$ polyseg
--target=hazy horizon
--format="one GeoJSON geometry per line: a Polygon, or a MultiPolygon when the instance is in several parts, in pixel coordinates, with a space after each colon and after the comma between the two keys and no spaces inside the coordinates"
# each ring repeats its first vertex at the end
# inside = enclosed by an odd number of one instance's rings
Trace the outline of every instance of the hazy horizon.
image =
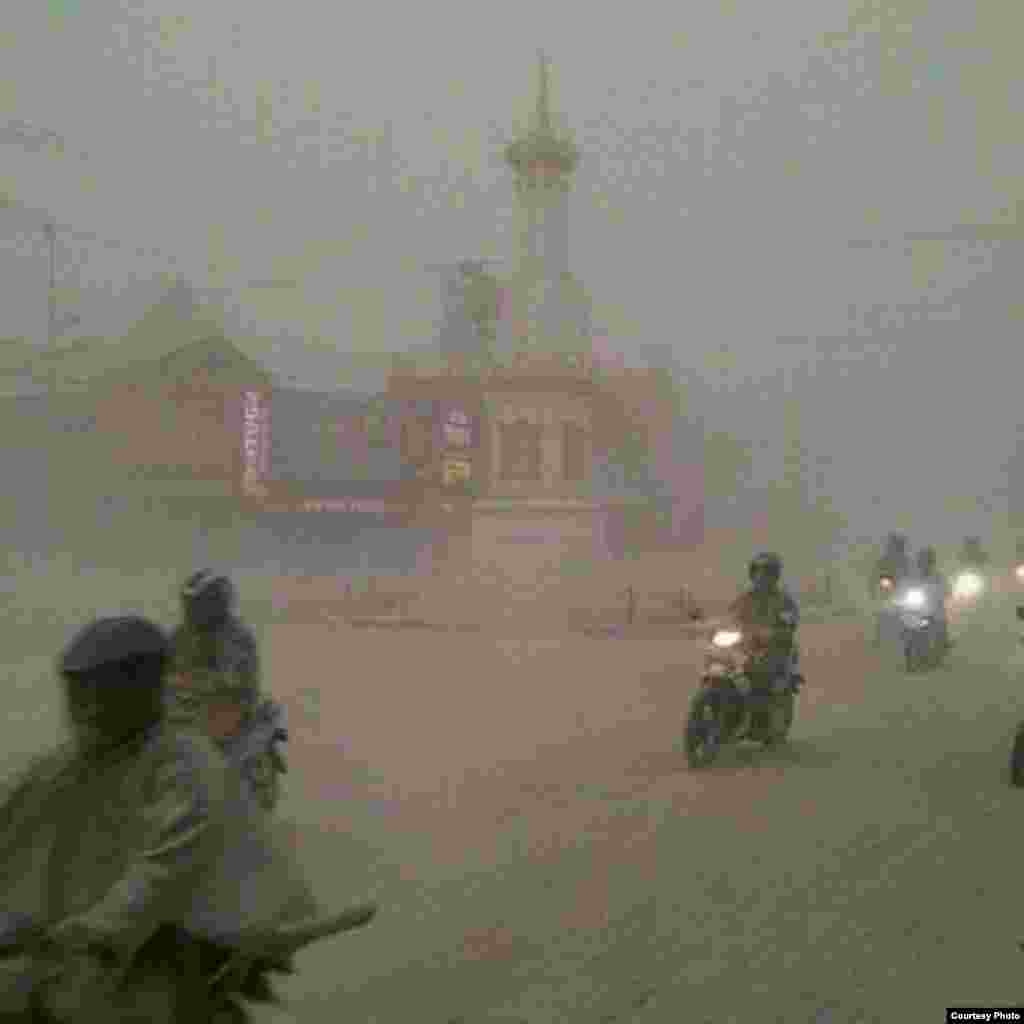
{"type": "MultiPolygon", "coordinates": [[[[572,265],[596,301],[595,318],[632,359],[660,345],[686,380],[690,413],[710,432],[727,431],[752,448],[755,490],[781,471],[789,392],[829,493],[857,523],[917,522],[928,535],[957,535],[1006,517],[1022,495],[1008,481],[1018,442],[1016,382],[1022,374],[1015,244],[904,243],[908,231],[943,230],[963,221],[1007,222],[1021,194],[1011,59],[1001,41],[1015,36],[1012,11],[978,14],[951,0],[920,14],[894,1],[873,29],[843,0],[707,3],[676,11],[650,7],[602,10],[585,21],[534,2],[496,11],[452,0],[411,11],[379,4],[353,25],[335,7],[306,0],[281,7],[181,0],[170,19],[151,1],[125,11],[112,0],[98,0],[55,19],[38,5],[18,5],[4,36],[3,114],[57,133],[68,141],[61,159],[0,141],[4,193],[76,230],[123,242],[120,249],[61,234],[58,273],[64,312],[81,289],[82,334],[117,333],[139,288],[172,265],[200,288],[294,277],[302,288],[242,297],[228,325],[242,334],[283,339],[277,362],[301,388],[324,382],[363,389],[344,353],[427,345],[438,328],[439,281],[423,264],[481,255],[511,260],[512,185],[500,153],[533,100],[538,45],[553,59],[555,107],[583,151],[570,206],[572,265]],[[823,46],[823,34],[847,32],[848,50],[823,46]],[[889,237],[892,245],[851,249],[850,239],[889,237]]],[[[46,257],[37,229],[15,237],[0,227],[5,336],[45,337],[46,257]]]]}

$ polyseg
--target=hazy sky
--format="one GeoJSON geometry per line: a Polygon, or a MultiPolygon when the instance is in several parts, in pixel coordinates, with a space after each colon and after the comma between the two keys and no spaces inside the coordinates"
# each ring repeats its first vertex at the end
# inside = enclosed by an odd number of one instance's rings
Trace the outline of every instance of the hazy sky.
{"type": "MultiPolygon", "coordinates": [[[[250,279],[299,278],[298,290],[236,296],[246,331],[290,338],[273,360],[308,386],[325,386],[333,352],[421,344],[431,338],[439,284],[421,263],[476,255],[511,256],[511,183],[499,151],[533,101],[536,47],[545,46],[555,65],[554,101],[584,153],[570,207],[573,267],[594,295],[598,317],[625,348],[668,343],[691,379],[695,406],[741,437],[778,439],[785,382],[797,381],[807,442],[832,454],[832,490],[860,509],[867,492],[889,494],[899,516],[929,517],[930,531],[960,520],[946,494],[988,495],[1006,483],[1000,467],[1015,448],[1021,374],[1019,248],[928,245],[850,250],[848,239],[1000,219],[1024,193],[1020,144],[1024,97],[1010,46],[1022,27],[1018,1],[888,0],[873,24],[855,13],[865,0],[691,0],[685,4],[469,3],[463,0],[356,5],[316,0],[63,1],[6,0],[1,28],[0,108],[67,139],[62,158],[0,143],[0,180],[15,200],[50,211],[64,224],[128,244],[120,250],[64,236],[62,283],[81,288],[82,331],[114,334],[137,314],[139,282],[155,277],[172,256],[195,283],[235,287],[250,279]],[[929,483],[955,450],[959,483],[929,483]],[[824,49],[823,34],[848,33],[846,50],[824,49]],[[138,256],[135,244],[163,252],[138,256]]],[[[15,215],[0,212],[3,335],[44,336],[46,259],[38,236],[14,234],[15,215]]],[[[762,477],[776,464],[768,451],[758,463],[762,477]]]]}

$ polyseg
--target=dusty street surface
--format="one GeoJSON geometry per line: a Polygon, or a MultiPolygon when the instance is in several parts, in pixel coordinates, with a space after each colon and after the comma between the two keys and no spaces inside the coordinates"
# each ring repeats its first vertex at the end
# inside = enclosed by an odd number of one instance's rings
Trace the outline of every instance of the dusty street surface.
{"type": "Polygon", "coordinates": [[[964,636],[947,670],[912,678],[869,650],[858,624],[806,625],[802,641],[808,682],[788,750],[729,752],[706,774],[690,773],[677,747],[697,663],[696,639],[678,634],[597,640],[554,632],[530,639],[278,625],[265,636],[270,676],[293,716],[292,771],[284,813],[309,826],[301,850],[318,884],[340,902],[374,893],[382,902],[381,918],[366,932],[327,943],[300,958],[301,975],[284,985],[296,1020],[371,1024],[697,1022],[720,1024],[942,1021],[944,1006],[1020,1002],[1019,856],[1023,797],[1004,782],[1010,735],[1024,708],[1009,634],[964,636]]]}

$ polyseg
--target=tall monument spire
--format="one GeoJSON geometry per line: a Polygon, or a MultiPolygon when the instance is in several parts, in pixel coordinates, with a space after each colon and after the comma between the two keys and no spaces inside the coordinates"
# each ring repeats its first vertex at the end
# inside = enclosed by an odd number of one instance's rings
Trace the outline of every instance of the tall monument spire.
{"type": "Polygon", "coordinates": [[[549,136],[552,134],[549,89],[549,71],[547,59],[543,50],[538,50],[539,76],[539,84],[536,111],[536,123],[538,131],[549,136]]]}
{"type": "Polygon", "coordinates": [[[564,188],[568,187],[568,178],[577,167],[580,153],[570,139],[555,130],[550,101],[550,72],[549,61],[543,51],[538,51],[538,66],[539,76],[537,96],[532,125],[526,134],[508,145],[505,151],[505,160],[515,172],[517,191],[537,184],[539,179],[546,181],[553,178],[564,188]]]}
{"type": "Polygon", "coordinates": [[[579,162],[579,152],[567,134],[557,131],[551,107],[550,69],[546,55],[542,51],[538,53],[538,73],[536,101],[526,132],[506,146],[504,157],[513,173],[517,200],[518,235],[516,309],[520,344],[548,349],[559,343],[556,339],[564,333],[572,316],[561,295],[570,276],[569,265],[568,195],[573,174],[579,162]]]}

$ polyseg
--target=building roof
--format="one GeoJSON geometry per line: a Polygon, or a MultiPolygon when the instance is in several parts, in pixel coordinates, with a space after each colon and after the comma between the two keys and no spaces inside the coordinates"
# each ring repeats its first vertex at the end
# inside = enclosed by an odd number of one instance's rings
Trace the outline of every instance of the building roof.
{"type": "Polygon", "coordinates": [[[216,375],[219,380],[272,384],[273,376],[259,360],[253,358],[220,333],[215,333],[206,337],[190,342],[165,354],[153,362],[152,367],[164,379],[185,380],[198,371],[216,375]]]}

